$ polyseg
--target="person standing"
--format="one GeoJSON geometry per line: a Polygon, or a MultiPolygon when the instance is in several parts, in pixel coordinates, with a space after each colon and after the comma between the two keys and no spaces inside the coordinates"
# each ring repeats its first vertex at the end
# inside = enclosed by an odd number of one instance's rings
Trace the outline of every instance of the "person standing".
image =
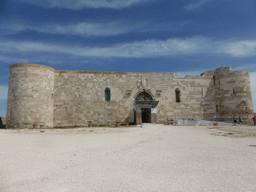
{"type": "Polygon", "coordinates": [[[242,121],[242,120],[240,116],[239,117],[239,123],[241,127],[242,121]]]}
{"type": "Polygon", "coordinates": [[[255,114],[253,118],[254,123],[254,127],[256,124],[256,119],[255,114]]]}
{"type": "Polygon", "coordinates": [[[237,120],[236,121],[236,116],[234,114],[233,117],[234,126],[236,126],[237,120]]]}

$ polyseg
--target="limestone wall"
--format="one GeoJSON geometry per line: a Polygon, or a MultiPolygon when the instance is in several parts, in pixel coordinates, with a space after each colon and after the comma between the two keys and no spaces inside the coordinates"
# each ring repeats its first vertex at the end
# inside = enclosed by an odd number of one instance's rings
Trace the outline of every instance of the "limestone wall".
{"type": "Polygon", "coordinates": [[[176,74],[152,73],[108,72],[84,71],[68,71],[56,70],[55,78],[54,101],[54,126],[86,125],[87,121],[91,120],[95,123],[113,123],[116,121],[122,121],[128,117],[134,120],[134,103],[137,93],[145,88],[153,94],[154,99],[160,101],[157,107],[158,111],[158,122],[165,121],[167,117],[172,116],[182,117],[188,115],[202,118],[202,114],[201,103],[211,80],[208,76],[188,76],[185,78],[178,78],[176,74]],[[111,98],[110,102],[105,101],[105,92],[103,91],[108,87],[111,91],[111,98]],[[175,89],[180,88],[181,100],[180,104],[176,102],[175,89]],[[137,86],[144,81],[145,87],[137,86]]]}
{"type": "Polygon", "coordinates": [[[17,64],[11,65],[10,70],[9,83],[8,96],[7,119],[7,128],[15,128],[32,127],[34,123],[38,124],[38,127],[53,127],[53,101],[54,79],[54,69],[49,67],[35,64],[27,64],[23,63],[21,64],[17,64]]]}
{"type": "Polygon", "coordinates": [[[96,124],[101,124],[114,123],[117,121],[123,122],[128,117],[134,122],[136,118],[136,110],[135,99],[138,94],[144,90],[151,94],[154,100],[159,101],[156,109],[152,110],[157,114],[154,118],[158,124],[167,120],[167,118],[178,119],[204,119],[213,120],[213,117],[229,119],[232,118],[232,114],[243,116],[243,119],[251,119],[250,114],[253,112],[249,73],[244,71],[232,71],[231,68],[220,68],[215,71],[209,71],[197,76],[187,76],[184,78],[179,78],[176,74],[170,73],[142,73],[120,72],[78,71],[56,70],[45,66],[33,64],[15,64],[10,67],[10,74],[8,96],[7,123],[7,128],[11,128],[32,127],[34,123],[38,123],[38,127],[56,127],[80,125],[87,125],[89,120],[96,124]],[[110,94],[111,98],[109,102],[105,100],[105,89],[110,88],[110,94]],[[175,90],[179,90],[180,94],[180,102],[176,102],[176,94],[175,90]]]}
{"type": "Polygon", "coordinates": [[[203,111],[202,104],[207,94],[207,88],[211,82],[211,78],[207,75],[203,75],[201,76],[187,76],[184,78],[177,78],[173,81],[169,83],[168,89],[164,91],[159,104],[162,110],[159,110],[159,115],[163,116],[171,117],[177,119],[185,118],[186,119],[193,119],[191,118],[199,119],[197,118],[203,119],[203,111]],[[181,102],[176,102],[175,90],[176,88],[180,89],[181,98],[181,102]]]}

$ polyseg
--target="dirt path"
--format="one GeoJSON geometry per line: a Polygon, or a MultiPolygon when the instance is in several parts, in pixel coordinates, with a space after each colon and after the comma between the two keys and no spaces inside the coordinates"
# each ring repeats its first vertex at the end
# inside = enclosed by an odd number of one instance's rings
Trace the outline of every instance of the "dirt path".
{"type": "Polygon", "coordinates": [[[115,129],[102,128],[100,129],[46,130],[42,132],[38,130],[0,130],[0,192],[29,191],[49,191],[53,192],[72,191],[256,191],[256,138],[234,138],[210,135],[206,129],[194,127],[181,127],[146,124],[141,128],[115,129]]]}

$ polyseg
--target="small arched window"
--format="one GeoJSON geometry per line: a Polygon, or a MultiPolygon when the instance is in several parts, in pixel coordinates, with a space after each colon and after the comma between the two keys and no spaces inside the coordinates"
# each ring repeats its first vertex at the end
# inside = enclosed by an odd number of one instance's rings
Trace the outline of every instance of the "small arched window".
{"type": "Polygon", "coordinates": [[[105,101],[109,102],[110,100],[110,90],[111,89],[107,88],[105,90],[105,101]]]}
{"type": "Polygon", "coordinates": [[[176,98],[176,102],[180,102],[180,90],[177,88],[175,91],[176,98]]]}

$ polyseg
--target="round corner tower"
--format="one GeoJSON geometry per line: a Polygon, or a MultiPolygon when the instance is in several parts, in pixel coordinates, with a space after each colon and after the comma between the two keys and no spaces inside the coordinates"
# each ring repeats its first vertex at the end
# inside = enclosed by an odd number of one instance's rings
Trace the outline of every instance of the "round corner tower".
{"type": "Polygon", "coordinates": [[[36,64],[18,63],[10,66],[9,77],[8,101],[7,110],[7,117],[6,128],[20,128],[31,127],[36,124],[40,127],[53,127],[53,104],[54,82],[55,71],[53,68],[41,65],[36,64]]]}
{"type": "Polygon", "coordinates": [[[220,68],[216,69],[214,79],[214,86],[216,91],[215,96],[216,110],[218,110],[219,114],[222,116],[234,114],[241,116],[249,122],[249,116],[247,115],[253,114],[253,109],[251,89],[249,72],[245,71],[232,71],[230,67],[225,67],[220,68]]]}

